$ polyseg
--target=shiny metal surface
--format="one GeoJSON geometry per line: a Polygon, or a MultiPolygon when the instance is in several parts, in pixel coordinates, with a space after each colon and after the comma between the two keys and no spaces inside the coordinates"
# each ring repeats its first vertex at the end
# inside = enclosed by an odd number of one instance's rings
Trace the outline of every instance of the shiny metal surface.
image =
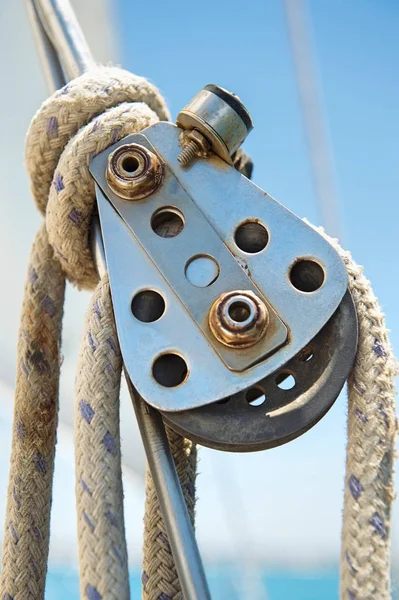
{"type": "Polygon", "coordinates": [[[62,66],[66,80],[71,79],[80,75],[90,68],[95,66],[94,60],[73,10],[68,0],[32,0],[30,4],[34,5],[40,18],[42,24],[57,53],[58,59],[62,66]]]}
{"type": "Polygon", "coordinates": [[[248,290],[234,290],[234,291],[223,294],[215,301],[210,310],[209,315],[209,325],[212,332],[219,341],[224,344],[236,348],[245,348],[256,344],[261,338],[267,334],[267,330],[269,319],[268,311],[263,301],[255,294],[248,290]]]}
{"type": "Polygon", "coordinates": [[[197,130],[204,135],[210,144],[214,153],[232,165],[231,156],[242,144],[252,127],[249,115],[239,99],[232,94],[215,86],[207,86],[195,95],[193,99],[180,111],[177,117],[177,124],[185,130],[197,130]],[[246,112],[247,119],[233,108],[232,101],[238,105],[242,111],[246,112]],[[213,87],[216,91],[221,90],[224,94],[218,95],[212,91],[213,87]]]}
{"type": "Polygon", "coordinates": [[[333,248],[314,230],[216,156],[203,160],[199,159],[188,168],[182,168],[177,159],[180,150],[179,129],[170,123],[158,123],[139,135],[129,136],[93,160],[91,170],[105,193],[98,197],[115,311],[122,350],[127,368],[141,396],[152,405],[164,411],[186,410],[217,401],[248,388],[277,370],[300,351],[321,329],[337,308],[347,288],[347,273],[341,260],[333,248]],[[280,335],[272,353],[263,361],[259,346],[270,342],[269,332],[261,342],[245,350],[232,350],[220,344],[218,348],[206,332],[205,322],[212,304],[220,294],[233,289],[249,289],[264,298],[270,317],[270,328],[276,313],[289,333],[288,342],[280,335]],[[150,143],[166,164],[164,183],[154,195],[141,204],[124,202],[107,190],[104,174],[108,153],[123,143],[150,143]],[[166,301],[166,312],[157,322],[148,324],[135,321],[130,312],[131,297],[140,289],[156,289],[166,301]],[[164,388],[152,376],[152,365],[157,356],[169,352],[178,353],[187,363],[188,375],[183,383],[173,388],[164,388]],[[202,288],[192,287],[183,274],[187,260],[198,254],[213,256],[220,265],[220,275],[212,285],[202,288]],[[184,214],[184,230],[170,240],[160,240],[150,228],[152,211],[171,204],[184,214]],[[290,280],[291,268],[299,259],[319,265],[324,277],[321,287],[312,292],[299,291],[290,280]],[[237,227],[248,222],[262,224],[268,233],[266,247],[261,251],[258,238],[254,254],[240,249],[234,240],[237,227]],[[236,365],[247,357],[247,367],[241,371],[233,371],[225,356],[235,355],[236,365]],[[117,221],[112,206],[123,218],[117,221]]]}
{"type": "MultiPolygon", "coordinates": [[[[125,368],[125,377],[142,438],[144,447],[162,512],[178,574],[185,600],[207,600],[211,599],[201,558],[191,522],[167,439],[163,420],[159,412],[146,404],[136,391],[125,368]]],[[[101,278],[107,270],[102,242],[94,244],[97,268],[101,278]]],[[[92,240],[101,239],[101,232],[99,220],[96,216],[93,221],[93,235],[92,240]]]]}
{"type": "MultiPolygon", "coordinates": [[[[104,173],[107,167],[109,154],[121,145],[116,144],[93,159],[90,169],[111,205],[123,219],[131,234],[131,244],[137,244],[139,253],[136,257],[134,280],[128,266],[123,267],[119,259],[112,260],[111,255],[116,253],[116,244],[121,244],[122,234],[118,233],[118,242],[114,237],[111,213],[107,221],[107,228],[102,226],[105,246],[110,273],[111,290],[117,279],[122,282],[118,294],[114,294],[114,309],[119,328],[118,333],[127,368],[134,368],[130,375],[144,398],[157,407],[166,409],[164,404],[160,406],[158,402],[164,402],[165,397],[162,389],[159,385],[149,394],[143,381],[151,371],[151,366],[157,355],[169,351],[177,351],[191,364],[189,377],[182,388],[189,384],[195,372],[205,378],[210,364],[218,355],[229,370],[244,371],[275,351],[286,341],[287,335],[286,327],[266,298],[262,298],[269,312],[269,328],[266,336],[260,340],[258,345],[239,352],[224,345],[217,340],[209,329],[208,317],[210,308],[217,298],[228,289],[248,289],[257,295],[259,291],[245,271],[239,265],[223,242],[165,164],[163,184],[149,197],[139,202],[128,202],[115,195],[108,187],[104,173]],[[156,289],[163,296],[167,306],[164,316],[156,323],[151,323],[155,338],[149,343],[150,326],[134,322],[129,314],[131,297],[139,291],[147,289],[156,289]],[[215,260],[219,269],[219,276],[208,286],[200,288],[194,286],[185,275],[187,267],[192,259],[199,256],[209,256],[215,260]],[[183,215],[185,227],[176,235],[166,239],[154,234],[152,226],[153,216],[166,207],[173,207],[183,215]],[[202,356],[193,349],[187,357],[186,348],[193,345],[198,327],[205,338],[206,355],[202,356]],[[158,271],[162,278],[160,282],[152,278],[150,269],[140,257],[143,249],[152,262],[151,270],[158,271]],[[145,349],[137,338],[139,334],[145,336],[148,342],[145,349]],[[130,358],[137,353],[137,343],[140,343],[140,360],[130,358]],[[187,314],[180,316],[182,312],[189,313],[193,322],[187,321],[187,314]],[[195,364],[198,358],[202,363],[199,369],[195,364]],[[135,327],[136,335],[132,335],[131,327],[135,327]]],[[[140,134],[135,137],[135,143],[145,146],[149,142],[140,134]]],[[[129,251],[127,247],[123,251],[120,247],[117,254],[126,256],[129,251]]],[[[192,392],[187,389],[185,395],[192,398],[192,392]]]]}
{"type": "Polygon", "coordinates": [[[303,434],[316,424],[334,404],[349,374],[355,358],[357,343],[357,318],[352,298],[348,290],[338,308],[328,322],[308,345],[278,371],[262,380],[250,388],[216,403],[188,411],[163,413],[164,419],[172,428],[200,444],[220,450],[234,452],[251,452],[275,447],[288,442],[303,434]]]}
{"type": "Polygon", "coordinates": [[[190,130],[182,133],[182,140],[183,148],[178,157],[178,161],[184,166],[188,165],[193,160],[195,156],[206,158],[210,154],[211,146],[206,137],[196,129],[190,130]]]}
{"type": "Polygon", "coordinates": [[[141,145],[135,144],[129,144],[124,146],[120,146],[108,156],[108,161],[106,171],[106,179],[109,186],[115,194],[124,199],[133,201],[140,200],[154,193],[162,183],[164,171],[163,166],[156,154],[141,145]]]}
{"type": "Polygon", "coordinates": [[[34,1],[29,0],[25,0],[26,5],[39,56],[48,88],[54,91],[64,85],[65,80],[61,65],[54,47],[45,30],[34,1]]]}

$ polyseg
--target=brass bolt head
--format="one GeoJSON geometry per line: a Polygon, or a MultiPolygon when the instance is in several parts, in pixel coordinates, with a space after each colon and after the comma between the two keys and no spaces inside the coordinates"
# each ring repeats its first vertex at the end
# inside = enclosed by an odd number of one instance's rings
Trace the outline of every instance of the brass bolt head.
{"type": "Polygon", "coordinates": [[[255,294],[249,290],[237,290],[222,294],[213,304],[209,313],[209,325],[212,332],[218,341],[227,346],[239,348],[243,348],[251,346],[255,344],[265,335],[269,319],[269,314],[264,302],[255,294]]]}
{"type": "Polygon", "coordinates": [[[106,178],[109,186],[114,193],[127,200],[140,200],[154,193],[163,180],[164,174],[164,170],[163,165],[158,156],[143,146],[136,144],[126,144],[119,147],[109,155],[106,171],[106,178]]]}

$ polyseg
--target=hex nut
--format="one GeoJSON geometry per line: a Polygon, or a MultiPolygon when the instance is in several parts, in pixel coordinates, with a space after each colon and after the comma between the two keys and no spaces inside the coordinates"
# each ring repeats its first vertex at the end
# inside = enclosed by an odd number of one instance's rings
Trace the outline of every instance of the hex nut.
{"type": "Polygon", "coordinates": [[[211,144],[203,134],[197,130],[193,129],[182,133],[185,145],[186,144],[193,140],[197,145],[199,149],[198,151],[201,156],[204,157],[208,156],[211,150],[211,144]]]}
{"type": "Polygon", "coordinates": [[[251,346],[255,344],[265,335],[269,320],[269,314],[265,303],[255,294],[249,290],[237,290],[221,294],[213,304],[209,313],[209,325],[212,332],[218,341],[227,346],[239,348],[243,348],[251,346]]]}
{"type": "Polygon", "coordinates": [[[114,193],[123,199],[136,201],[144,198],[154,193],[163,181],[164,173],[164,167],[157,155],[146,148],[138,144],[127,144],[119,147],[109,155],[106,171],[106,178],[109,186],[114,193]]]}

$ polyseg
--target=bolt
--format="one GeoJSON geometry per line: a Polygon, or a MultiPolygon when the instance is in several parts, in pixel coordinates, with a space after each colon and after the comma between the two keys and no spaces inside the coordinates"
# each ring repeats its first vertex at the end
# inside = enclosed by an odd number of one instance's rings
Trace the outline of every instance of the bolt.
{"type": "Polygon", "coordinates": [[[193,159],[195,155],[199,152],[200,148],[196,141],[192,140],[184,146],[181,152],[178,157],[178,161],[184,166],[188,165],[193,159]]]}
{"type": "Polygon", "coordinates": [[[247,110],[237,96],[215,85],[206,85],[179,113],[176,120],[177,125],[185,132],[187,136],[195,133],[197,144],[192,143],[190,137],[179,157],[179,162],[183,165],[188,164],[196,155],[207,156],[211,151],[229,164],[233,164],[231,156],[240,146],[252,128],[252,120],[247,110]],[[203,139],[205,139],[209,148],[205,154],[201,154],[203,139]],[[202,141],[197,140],[198,134],[202,134],[202,141]]]}
{"type": "Polygon", "coordinates": [[[249,290],[238,290],[226,293],[220,295],[211,307],[209,315],[209,325],[212,332],[218,341],[227,346],[242,348],[252,346],[262,338],[266,332],[269,319],[268,311],[263,301],[255,294],[249,290]]]}
{"type": "Polygon", "coordinates": [[[119,196],[127,200],[140,200],[154,193],[161,183],[164,176],[164,170],[163,165],[158,157],[152,152],[145,147],[138,144],[126,144],[119,147],[109,155],[106,172],[106,176],[107,182],[112,191],[119,196]]]}
{"type": "Polygon", "coordinates": [[[211,146],[206,137],[197,130],[194,129],[187,132],[184,132],[182,138],[183,149],[178,156],[178,161],[184,166],[188,165],[197,154],[205,158],[209,153],[211,146]]]}

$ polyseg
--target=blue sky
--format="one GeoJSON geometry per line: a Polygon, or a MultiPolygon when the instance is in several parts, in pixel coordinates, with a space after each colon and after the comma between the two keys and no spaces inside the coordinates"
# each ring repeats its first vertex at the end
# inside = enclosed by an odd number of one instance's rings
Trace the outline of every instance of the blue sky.
{"type": "MultiPolygon", "coordinates": [[[[277,0],[186,3],[180,0],[169,3],[156,1],[149,4],[118,0],[116,4],[116,29],[122,65],[130,70],[150,78],[165,94],[174,118],[182,106],[206,83],[216,83],[238,94],[251,112],[255,127],[244,146],[255,161],[254,181],[301,217],[308,217],[314,224],[323,224],[314,189],[282,2],[277,0]]],[[[331,148],[344,244],[359,263],[363,264],[386,313],[394,347],[399,350],[397,258],[398,254],[399,120],[399,80],[397,74],[399,54],[399,6],[396,0],[375,1],[371,0],[314,0],[307,3],[315,61],[319,77],[327,132],[331,148]]],[[[262,543],[257,531],[265,522],[265,506],[279,513],[279,505],[289,512],[269,542],[282,550],[290,541],[302,547],[321,543],[320,550],[337,549],[339,537],[345,434],[345,398],[341,398],[328,415],[314,430],[287,446],[251,457],[220,455],[213,462],[207,450],[202,452],[200,487],[199,531],[211,529],[213,523],[209,498],[212,493],[206,485],[206,469],[214,467],[223,481],[225,498],[236,497],[229,508],[235,515],[247,513],[238,535],[234,528],[236,540],[249,531],[253,543],[262,543]],[[264,502],[256,502],[248,515],[249,489],[264,502]],[[313,532],[322,529],[326,544],[313,532]],[[291,504],[295,495],[299,508],[291,504]],[[261,483],[259,473],[268,481],[261,483]]]]}

